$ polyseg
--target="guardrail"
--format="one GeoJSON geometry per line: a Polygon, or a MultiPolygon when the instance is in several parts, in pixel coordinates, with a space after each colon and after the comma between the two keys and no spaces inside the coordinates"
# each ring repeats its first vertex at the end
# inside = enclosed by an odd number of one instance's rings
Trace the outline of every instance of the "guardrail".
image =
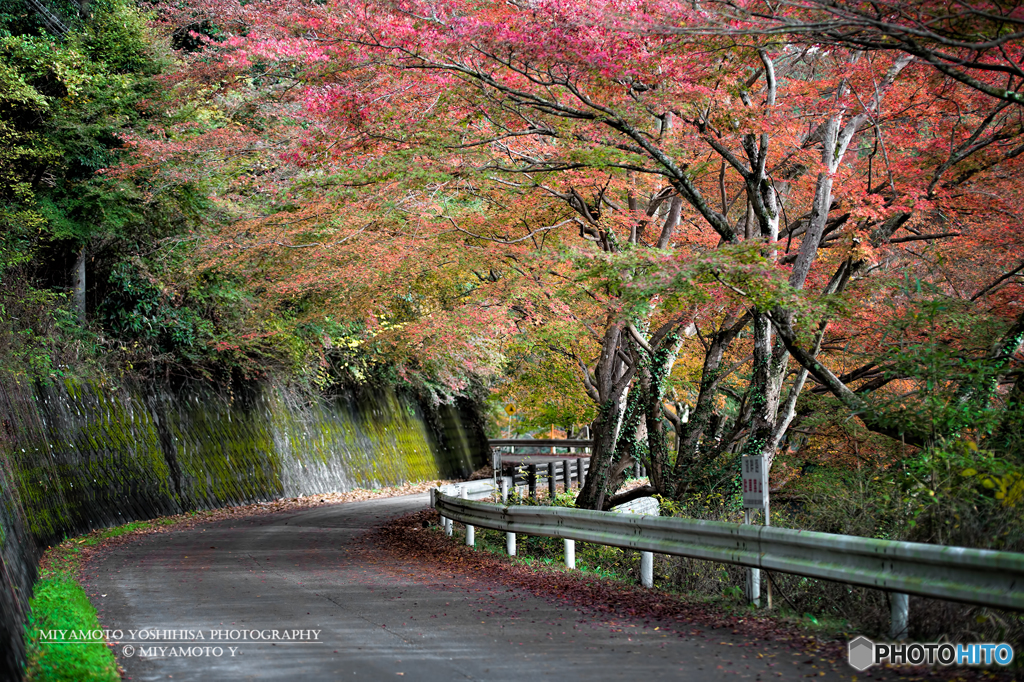
{"type": "Polygon", "coordinates": [[[496,494],[501,492],[501,487],[490,479],[477,479],[479,480],[468,481],[445,485],[437,489],[443,494],[449,496],[463,499],[476,500],[486,499],[496,494]]]}
{"type": "Polygon", "coordinates": [[[572,449],[581,448],[591,448],[594,442],[589,439],[489,439],[488,444],[492,447],[533,448],[552,447],[572,449]]]}
{"type": "MultiPolygon", "coordinates": [[[[896,634],[906,629],[906,594],[1006,609],[1024,610],[1024,554],[867,538],[764,526],[614,513],[558,507],[507,506],[457,499],[432,489],[431,504],[443,518],[501,531],[566,539],[566,564],[574,548],[567,541],[580,541],[759,568],[879,589],[893,593],[893,629],[896,634]]],[[[510,553],[514,554],[515,538],[511,538],[510,553]]]]}
{"type": "Polygon", "coordinates": [[[492,454],[492,467],[495,473],[495,480],[504,475],[513,477],[513,487],[517,489],[523,484],[527,484],[529,496],[536,498],[538,480],[543,477],[547,480],[549,496],[555,497],[557,484],[562,483],[565,490],[570,490],[574,480],[578,485],[583,486],[590,462],[590,449],[594,441],[587,439],[511,439],[492,439],[488,441],[492,454]],[[554,452],[559,448],[564,452],[554,452]]]}

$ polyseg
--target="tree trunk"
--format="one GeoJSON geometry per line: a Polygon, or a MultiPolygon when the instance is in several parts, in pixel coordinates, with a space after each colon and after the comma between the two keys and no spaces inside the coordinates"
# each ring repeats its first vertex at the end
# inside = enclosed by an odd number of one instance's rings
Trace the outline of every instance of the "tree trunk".
{"type": "Polygon", "coordinates": [[[784,377],[788,364],[788,354],[784,346],[778,343],[773,343],[771,321],[766,313],[756,312],[753,316],[754,340],[753,367],[749,396],[750,407],[752,419],[750,432],[742,452],[745,455],[759,455],[764,456],[769,467],[775,453],[776,435],[781,392],[784,377]]]}
{"type": "Polygon", "coordinates": [[[606,484],[611,473],[611,466],[625,408],[625,399],[628,394],[628,381],[616,395],[610,395],[600,406],[598,415],[593,424],[593,444],[589,468],[585,483],[575,501],[576,507],[601,510],[604,501],[606,484]]]}
{"type": "Polygon", "coordinates": [[[587,380],[589,393],[599,404],[598,414],[593,424],[593,444],[589,469],[585,483],[575,501],[577,508],[601,509],[604,501],[606,484],[625,410],[629,389],[636,367],[623,363],[623,354],[626,349],[622,348],[624,324],[619,321],[609,320],[602,344],[601,356],[598,362],[593,383],[587,380]]]}
{"type": "Polygon", "coordinates": [[[666,492],[672,499],[682,499],[702,472],[712,456],[702,442],[705,434],[711,424],[715,409],[714,405],[720,384],[727,374],[723,373],[722,361],[731,344],[750,318],[745,313],[742,317],[732,316],[710,340],[705,356],[699,393],[692,411],[677,438],[677,448],[676,461],[671,475],[665,483],[666,492]]]}

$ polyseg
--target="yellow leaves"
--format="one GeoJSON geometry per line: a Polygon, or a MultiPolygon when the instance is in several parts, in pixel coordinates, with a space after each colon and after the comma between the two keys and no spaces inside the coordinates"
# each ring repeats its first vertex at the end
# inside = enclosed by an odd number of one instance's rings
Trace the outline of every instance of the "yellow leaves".
{"type": "Polygon", "coordinates": [[[999,500],[1006,506],[1016,506],[1016,504],[1024,499],[1024,476],[1019,472],[1013,472],[1000,478],[990,477],[986,480],[992,481],[995,491],[995,498],[999,500]]]}
{"type": "Polygon", "coordinates": [[[1024,501],[1024,474],[1016,471],[1000,476],[992,474],[981,474],[975,469],[969,467],[960,472],[964,478],[977,477],[982,487],[993,492],[993,497],[998,500],[1005,506],[1016,506],[1019,502],[1024,501]]]}

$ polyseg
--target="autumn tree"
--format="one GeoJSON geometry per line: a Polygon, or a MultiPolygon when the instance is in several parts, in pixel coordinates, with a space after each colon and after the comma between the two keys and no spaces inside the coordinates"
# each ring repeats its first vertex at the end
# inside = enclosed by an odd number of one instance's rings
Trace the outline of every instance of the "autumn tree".
{"type": "MultiPolygon", "coordinates": [[[[650,491],[677,499],[730,472],[740,452],[774,457],[798,415],[805,386],[830,393],[868,428],[915,447],[970,427],[963,419],[909,419],[925,400],[942,401],[948,416],[967,403],[990,408],[1013,372],[1019,339],[1014,235],[1006,233],[1001,215],[1012,215],[1020,129],[1019,107],[907,50],[844,45],[826,50],[781,31],[779,20],[746,11],[738,28],[729,24],[735,5],[713,12],[673,3],[474,4],[451,2],[378,3],[357,7],[338,4],[201,3],[168,15],[174,32],[215,18],[233,34],[196,52],[182,80],[277,112],[290,131],[267,174],[275,190],[237,205],[259,207],[211,242],[219,258],[274,281],[281,292],[346,306],[349,315],[402,316],[385,336],[405,358],[438,356],[449,369],[494,366],[496,340],[513,329],[535,336],[572,363],[596,408],[592,472],[577,504],[606,509],[629,464],[641,458],[651,475],[650,491]],[[983,333],[948,335],[942,347],[988,367],[933,382],[890,353],[885,330],[899,325],[903,310],[882,305],[894,299],[913,309],[940,300],[985,323],[983,333]],[[902,286],[907,277],[925,284],[926,296],[902,286]]],[[[909,323],[900,334],[919,346],[929,331],[909,323]]]]}

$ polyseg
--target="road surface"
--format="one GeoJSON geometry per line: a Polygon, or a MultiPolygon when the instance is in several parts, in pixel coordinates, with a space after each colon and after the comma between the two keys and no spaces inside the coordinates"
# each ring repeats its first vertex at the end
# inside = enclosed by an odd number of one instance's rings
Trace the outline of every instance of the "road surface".
{"type": "Polygon", "coordinates": [[[724,631],[684,637],[654,629],[658,624],[612,620],[487,581],[436,576],[430,567],[384,555],[357,538],[387,518],[424,508],[429,501],[424,494],[328,506],[297,512],[219,522],[187,530],[149,535],[111,550],[91,565],[86,585],[105,629],[120,631],[115,650],[129,680],[408,680],[446,682],[454,680],[585,680],[680,681],[801,679],[850,680],[854,672],[843,663],[837,667],[771,642],[750,642],[724,631]]]}

